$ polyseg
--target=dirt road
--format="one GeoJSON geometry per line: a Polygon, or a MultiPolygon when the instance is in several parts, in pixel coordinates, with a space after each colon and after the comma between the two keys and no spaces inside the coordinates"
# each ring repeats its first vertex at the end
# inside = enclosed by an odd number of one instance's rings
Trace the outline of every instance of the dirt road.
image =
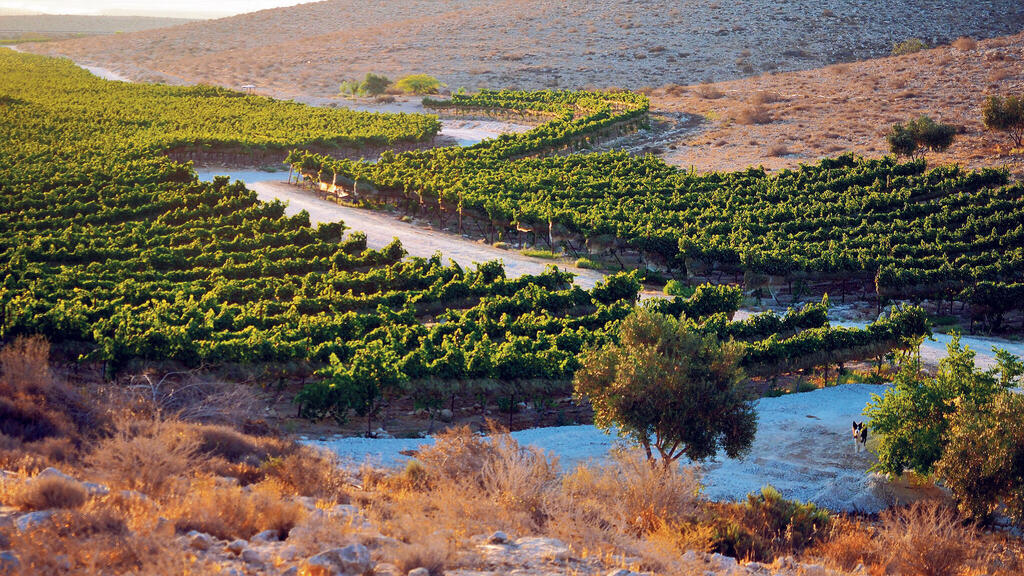
{"type": "MultiPolygon", "coordinates": [[[[365,232],[369,248],[382,248],[397,237],[411,256],[431,257],[436,251],[465,267],[471,266],[475,263],[493,260],[503,260],[508,277],[542,273],[552,261],[528,257],[517,252],[495,248],[485,243],[480,243],[447,233],[399,221],[389,215],[372,211],[343,206],[321,199],[307,191],[281,181],[263,181],[259,182],[247,182],[247,186],[258,194],[259,198],[265,201],[277,199],[288,202],[287,213],[292,215],[304,209],[309,213],[311,223],[343,221],[348,228],[365,232]]],[[[558,264],[559,268],[569,271],[576,275],[575,282],[583,288],[591,288],[605,276],[599,272],[558,264]]]]}

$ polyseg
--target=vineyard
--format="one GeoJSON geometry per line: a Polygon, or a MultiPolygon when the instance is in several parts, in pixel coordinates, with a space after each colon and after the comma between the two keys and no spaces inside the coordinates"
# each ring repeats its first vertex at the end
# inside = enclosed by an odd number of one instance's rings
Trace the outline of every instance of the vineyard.
{"type": "MultiPolygon", "coordinates": [[[[588,292],[571,284],[571,276],[552,267],[545,274],[507,279],[500,261],[480,264],[470,271],[441,258],[407,258],[397,241],[383,250],[367,250],[365,236],[336,223],[311,227],[305,212],[288,218],[281,203],[263,203],[240,183],[197,181],[194,171],[157,153],[181,140],[159,135],[155,126],[177,126],[180,135],[228,101],[238,117],[281,124],[275,131],[256,138],[249,125],[220,118],[203,126],[204,142],[302,145],[312,138],[334,141],[329,123],[343,124],[354,117],[342,112],[309,111],[326,122],[314,132],[285,123],[302,121],[303,109],[287,103],[237,97],[212,89],[145,87],[135,89],[78,74],[68,62],[0,53],[0,140],[0,302],[0,338],[38,333],[103,365],[111,376],[135,361],[171,361],[186,366],[271,363],[311,367],[356,365],[387,359],[418,403],[435,403],[457,394],[514,398],[565,385],[576,369],[579,350],[612,337],[617,322],[634,308],[640,287],[636,272],[620,272],[588,292]],[[166,117],[180,114],[169,102],[188,101],[198,116],[166,117]],[[106,108],[99,110],[76,98],[87,91],[106,108]]],[[[828,327],[825,304],[811,305],[780,317],[771,312],[740,322],[728,322],[744,297],[737,287],[706,285],[686,299],[665,300],[654,305],[666,313],[686,314],[697,329],[746,342],[750,374],[834,364],[854,356],[874,355],[926,330],[925,315],[920,308],[897,308],[864,331],[828,327]]],[[[338,403],[327,381],[313,381],[299,395],[306,416],[337,416],[338,403]]],[[[527,137],[527,142],[552,141],[606,121],[562,119],[527,137]]],[[[514,155],[523,150],[521,141],[505,138],[464,152],[474,158],[514,155]]],[[[390,138],[419,121],[408,117],[371,116],[390,138]]],[[[342,139],[358,132],[376,138],[357,116],[358,127],[344,127],[342,139]]],[[[461,155],[459,149],[412,156],[425,160],[461,155]]]]}
{"type": "Polygon", "coordinates": [[[457,230],[494,240],[509,238],[578,256],[594,256],[626,269],[641,268],[699,281],[743,283],[752,293],[768,298],[812,284],[834,295],[868,297],[884,302],[932,300],[936,313],[965,313],[999,330],[1007,313],[1020,310],[1024,283],[1024,185],[1009,182],[1005,171],[965,171],[954,165],[928,169],[923,160],[900,164],[894,158],[862,159],[848,155],[772,175],[757,167],[734,173],[698,174],[673,168],[654,156],[635,157],[621,152],[553,156],[581,137],[646,115],[648,102],[641,96],[624,93],[486,92],[428,104],[441,108],[474,110],[495,107],[548,115],[552,120],[523,135],[507,135],[464,150],[444,149],[387,155],[375,164],[332,159],[298,151],[289,156],[294,167],[311,179],[357,181],[365,201],[385,203],[441,221],[458,218],[457,230]]]}

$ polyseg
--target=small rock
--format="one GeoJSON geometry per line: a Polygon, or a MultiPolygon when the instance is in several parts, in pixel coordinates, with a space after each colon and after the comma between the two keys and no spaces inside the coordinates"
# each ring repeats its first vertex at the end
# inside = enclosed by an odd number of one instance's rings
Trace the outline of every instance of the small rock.
{"type": "Polygon", "coordinates": [[[439,417],[442,422],[448,423],[452,421],[454,417],[452,410],[446,408],[439,411],[439,417]]]}
{"type": "Polygon", "coordinates": [[[103,496],[109,494],[110,490],[106,485],[90,482],[82,482],[81,484],[87,491],[89,495],[94,496],[103,496]]]}
{"type": "Polygon", "coordinates": [[[278,550],[277,555],[278,559],[284,562],[291,562],[295,560],[299,556],[299,552],[298,548],[292,545],[288,545],[278,550]]]}
{"type": "Polygon", "coordinates": [[[501,531],[495,531],[492,535],[488,537],[487,542],[491,544],[505,544],[509,542],[509,537],[505,532],[501,531]]]}
{"type": "Polygon", "coordinates": [[[207,550],[213,546],[214,542],[213,537],[205,533],[204,533],[193,530],[185,534],[190,547],[199,550],[207,550]]]}
{"type": "Polygon", "coordinates": [[[707,562],[717,569],[715,571],[728,573],[738,567],[738,563],[735,558],[716,553],[709,556],[707,562]]]}
{"type": "Polygon", "coordinates": [[[524,537],[515,541],[516,545],[522,553],[533,556],[541,560],[550,561],[564,561],[569,559],[570,555],[568,547],[561,541],[553,538],[533,537],[524,537]]]}
{"type": "Polygon", "coordinates": [[[55,512],[52,510],[45,510],[25,514],[18,518],[15,523],[18,530],[24,532],[30,531],[48,522],[50,522],[55,512]]]}
{"type": "Polygon", "coordinates": [[[426,568],[422,567],[418,567],[409,571],[407,576],[431,576],[430,571],[426,568]]]}
{"type": "Polygon", "coordinates": [[[755,572],[768,571],[769,567],[763,563],[755,562],[749,562],[744,565],[748,572],[755,572]]]}
{"type": "Polygon", "coordinates": [[[615,569],[611,571],[605,576],[633,576],[633,572],[625,569],[615,569]]]}
{"type": "Polygon", "coordinates": [[[313,510],[317,509],[317,502],[315,498],[306,496],[301,496],[294,499],[308,510],[313,510]]]}
{"type": "Polygon", "coordinates": [[[369,572],[372,568],[372,564],[369,551],[365,546],[356,544],[328,550],[306,559],[301,573],[313,576],[360,576],[369,572]]]}
{"type": "Polygon", "coordinates": [[[395,438],[385,430],[379,427],[372,433],[372,437],[378,439],[391,439],[395,438]]]}
{"type": "Polygon", "coordinates": [[[802,566],[800,572],[801,576],[827,576],[827,572],[825,568],[818,564],[808,564],[802,566]]]}
{"type": "Polygon", "coordinates": [[[149,501],[149,497],[145,494],[134,490],[129,490],[125,489],[119,491],[118,494],[123,498],[127,500],[137,500],[141,502],[145,502],[149,501]]]}
{"type": "Polygon", "coordinates": [[[694,562],[703,561],[703,557],[699,556],[697,552],[693,550],[687,550],[682,556],[683,561],[692,563],[694,562]]]}
{"type": "Polygon", "coordinates": [[[237,539],[227,544],[226,549],[234,554],[239,555],[244,550],[248,547],[248,542],[243,539],[237,539]]]}
{"type": "Polygon", "coordinates": [[[281,573],[281,576],[299,576],[299,570],[297,566],[293,566],[281,573]]]}
{"type": "Polygon", "coordinates": [[[281,540],[281,536],[279,531],[274,529],[267,529],[255,535],[251,538],[252,542],[266,543],[273,542],[277,542],[281,540]]]}
{"type": "Polygon", "coordinates": [[[356,505],[338,504],[331,508],[329,512],[330,516],[353,517],[360,515],[360,510],[356,505]]]}
{"type": "Polygon", "coordinates": [[[855,574],[868,574],[868,572],[866,566],[862,563],[858,563],[855,567],[852,572],[855,574]]]}
{"type": "Polygon", "coordinates": [[[265,563],[265,558],[262,552],[259,550],[251,548],[247,548],[241,552],[241,560],[247,564],[256,565],[261,565],[265,563]]]}
{"type": "Polygon", "coordinates": [[[36,478],[46,478],[55,477],[74,482],[78,482],[78,480],[52,467],[48,467],[42,471],[37,474],[36,478]]]}
{"type": "Polygon", "coordinates": [[[9,573],[14,573],[15,571],[20,569],[21,565],[20,561],[13,551],[8,550],[0,551],[0,573],[6,574],[9,573]]]}

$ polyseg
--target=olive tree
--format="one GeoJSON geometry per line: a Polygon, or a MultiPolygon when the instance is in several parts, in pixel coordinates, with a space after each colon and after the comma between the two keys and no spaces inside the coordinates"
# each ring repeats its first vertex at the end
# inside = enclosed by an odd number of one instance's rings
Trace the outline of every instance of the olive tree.
{"type": "Polygon", "coordinates": [[[982,120],[986,129],[1007,132],[1016,146],[1020,147],[1024,138],[1024,98],[1012,96],[1005,97],[991,96],[985,100],[982,109],[982,120]]]}
{"type": "Polygon", "coordinates": [[[739,363],[743,354],[743,347],[733,341],[720,342],[715,335],[702,333],[686,321],[639,307],[621,323],[616,341],[586,351],[574,379],[576,400],[589,399],[595,414],[595,424],[607,433],[616,428],[618,433],[642,446],[650,463],[655,463],[655,449],[666,467],[683,455],[696,462],[711,458],[722,448],[729,457],[739,457],[750,448],[756,429],[756,412],[739,363]]]}

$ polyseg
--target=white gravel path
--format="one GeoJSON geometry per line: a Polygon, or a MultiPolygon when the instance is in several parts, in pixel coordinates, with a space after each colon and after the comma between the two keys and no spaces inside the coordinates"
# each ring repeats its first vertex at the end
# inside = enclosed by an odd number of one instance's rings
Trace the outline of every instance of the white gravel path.
{"type": "MultiPolygon", "coordinates": [[[[889,504],[889,485],[881,476],[865,473],[873,461],[873,456],[864,452],[855,455],[850,434],[851,420],[863,420],[861,412],[873,393],[881,394],[886,387],[861,384],[850,384],[775,398],[764,398],[757,401],[758,430],[751,452],[742,460],[732,460],[721,455],[719,460],[703,465],[705,494],[714,501],[740,499],[768,484],[775,486],[785,497],[808,501],[837,510],[875,512],[889,504]]],[[[617,437],[606,435],[591,425],[522,430],[511,434],[519,443],[543,449],[558,457],[564,470],[585,462],[602,462],[608,458],[609,450],[618,442],[617,437]]],[[[391,439],[337,438],[324,441],[307,441],[312,445],[327,448],[353,464],[368,461],[385,465],[399,465],[408,458],[398,453],[434,441],[430,439],[391,439]]]]}

